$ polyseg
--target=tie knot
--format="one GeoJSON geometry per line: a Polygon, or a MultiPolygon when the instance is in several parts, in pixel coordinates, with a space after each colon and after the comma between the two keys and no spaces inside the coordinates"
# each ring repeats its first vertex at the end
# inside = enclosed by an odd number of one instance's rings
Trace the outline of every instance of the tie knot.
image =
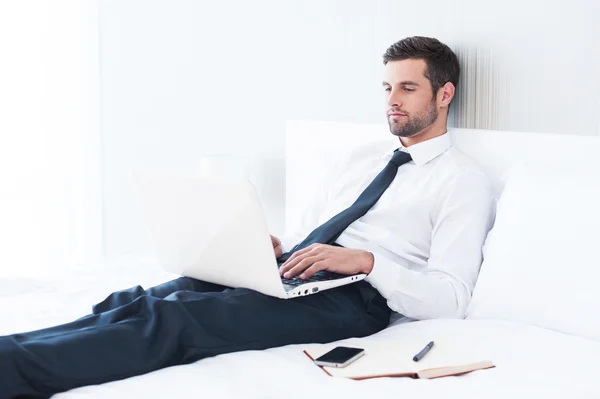
{"type": "Polygon", "coordinates": [[[399,167],[408,162],[412,160],[412,158],[410,154],[396,149],[390,161],[390,163],[392,163],[398,167],[399,167]]]}

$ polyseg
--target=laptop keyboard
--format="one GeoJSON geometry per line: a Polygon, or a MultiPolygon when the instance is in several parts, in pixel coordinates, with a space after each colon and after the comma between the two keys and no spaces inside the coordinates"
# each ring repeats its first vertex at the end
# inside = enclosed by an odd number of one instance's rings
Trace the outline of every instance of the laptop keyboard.
{"type": "Polygon", "coordinates": [[[297,276],[289,279],[285,278],[281,278],[283,284],[294,286],[298,286],[307,283],[325,281],[338,279],[348,277],[350,276],[342,274],[326,271],[319,271],[311,276],[310,278],[306,279],[301,279],[297,276]]]}

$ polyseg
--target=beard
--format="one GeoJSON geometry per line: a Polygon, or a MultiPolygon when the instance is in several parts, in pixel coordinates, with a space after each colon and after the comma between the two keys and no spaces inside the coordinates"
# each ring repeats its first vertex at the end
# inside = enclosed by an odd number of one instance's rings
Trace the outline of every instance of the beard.
{"type": "Polygon", "coordinates": [[[433,124],[437,119],[438,115],[435,100],[429,104],[429,107],[413,116],[408,113],[405,121],[401,121],[390,119],[388,116],[388,122],[391,134],[400,137],[411,137],[415,135],[433,124]]]}

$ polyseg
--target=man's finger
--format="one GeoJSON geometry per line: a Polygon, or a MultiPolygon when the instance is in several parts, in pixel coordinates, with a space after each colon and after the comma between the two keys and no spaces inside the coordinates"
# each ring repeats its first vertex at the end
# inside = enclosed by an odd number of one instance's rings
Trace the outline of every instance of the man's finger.
{"type": "Polygon", "coordinates": [[[299,262],[303,260],[306,255],[309,251],[306,251],[306,248],[293,254],[288,260],[283,263],[279,270],[280,270],[280,274],[282,274],[289,270],[293,267],[299,262]]]}
{"type": "Polygon", "coordinates": [[[290,270],[284,274],[285,279],[286,278],[291,278],[299,274],[307,269],[311,266],[316,262],[318,261],[318,260],[317,256],[311,256],[304,259],[295,266],[290,270]]]}
{"type": "Polygon", "coordinates": [[[326,269],[327,265],[325,261],[318,261],[314,263],[302,273],[299,277],[302,279],[307,279],[311,277],[314,274],[322,270],[326,269]]]}
{"type": "Polygon", "coordinates": [[[300,263],[308,256],[310,255],[306,254],[301,254],[291,261],[287,262],[287,265],[283,266],[280,270],[280,274],[284,276],[300,263]]]}
{"type": "Polygon", "coordinates": [[[286,272],[290,270],[309,256],[315,256],[320,254],[319,248],[318,244],[314,244],[309,247],[301,250],[293,254],[287,261],[283,263],[282,267],[280,269],[280,275],[282,275],[286,272]]]}
{"type": "Polygon", "coordinates": [[[296,259],[299,259],[296,257],[292,260],[291,256],[290,258],[281,265],[279,269],[280,275],[281,275],[287,271],[296,264],[296,259]]]}
{"type": "Polygon", "coordinates": [[[274,248],[280,245],[281,243],[281,241],[276,237],[272,235],[271,234],[271,238],[272,244],[274,248]]]}
{"type": "Polygon", "coordinates": [[[309,246],[298,251],[293,253],[287,261],[283,263],[282,267],[287,267],[295,261],[300,257],[301,257],[305,254],[319,248],[322,244],[314,243],[309,246]]]}

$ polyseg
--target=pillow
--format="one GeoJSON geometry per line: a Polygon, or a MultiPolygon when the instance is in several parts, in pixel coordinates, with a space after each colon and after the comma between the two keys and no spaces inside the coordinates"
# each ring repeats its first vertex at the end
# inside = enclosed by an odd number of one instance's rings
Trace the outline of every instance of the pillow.
{"type": "Polygon", "coordinates": [[[525,323],[566,333],[600,340],[600,165],[531,164],[523,163],[510,170],[505,188],[498,202],[495,225],[488,235],[483,248],[484,259],[470,305],[467,310],[467,319],[498,319],[525,323]]]}

